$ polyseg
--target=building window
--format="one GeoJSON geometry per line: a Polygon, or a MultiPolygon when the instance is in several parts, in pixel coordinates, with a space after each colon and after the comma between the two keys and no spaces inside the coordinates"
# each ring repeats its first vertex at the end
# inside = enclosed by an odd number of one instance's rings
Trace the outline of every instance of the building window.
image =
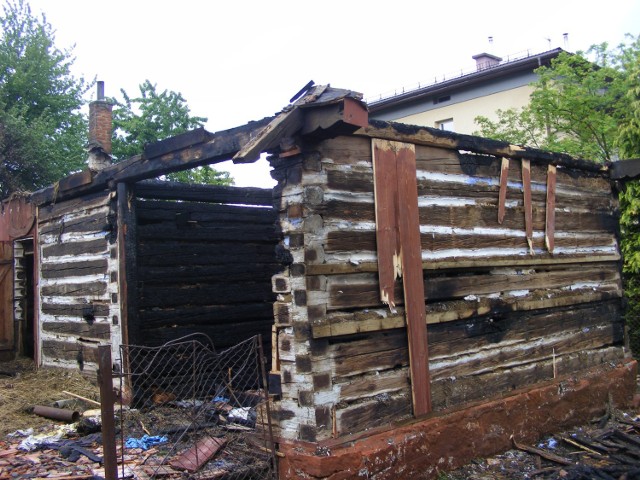
{"type": "Polygon", "coordinates": [[[443,120],[439,121],[436,122],[436,128],[447,131],[454,131],[454,129],[453,118],[443,120]]]}
{"type": "Polygon", "coordinates": [[[450,101],[451,98],[450,95],[446,95],[438,98],[434,98],[433,100],[433,104],[437,104],[445,102],[450,101]]]}

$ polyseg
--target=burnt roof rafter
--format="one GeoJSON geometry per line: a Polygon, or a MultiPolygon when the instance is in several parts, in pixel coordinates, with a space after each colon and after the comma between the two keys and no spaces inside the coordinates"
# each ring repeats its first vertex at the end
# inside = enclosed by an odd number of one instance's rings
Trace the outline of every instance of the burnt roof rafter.
{"type": "Polygon", "coordinates": [[[143,154],[127,159],[94,173],[87,170],[66,177],[55,185],[33,193],[32,200],[37,204],[44,204],[96,191],[115,188],[118,183],[125,182],[131,183],[153,178],[177,171],[189,169],[208,164],[213,164],[232,159],[235,163],[249,163],[258,159],[260,154],[277,148],[282,138],[299,134],[327,136],[351,132],[366,125],[367,121],[366,107],[361,99],[361,94],[349,90],[335,89],[325,85],[313,87],[301,98],[274,117],[269,117],[227,130],[211,133],[201,128],[146,146],[143,154]]]}

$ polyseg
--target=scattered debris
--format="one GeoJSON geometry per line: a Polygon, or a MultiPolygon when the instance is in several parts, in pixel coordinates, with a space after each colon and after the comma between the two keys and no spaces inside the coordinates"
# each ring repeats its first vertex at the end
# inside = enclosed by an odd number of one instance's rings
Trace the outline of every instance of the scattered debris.
{"type": "Polygon", "coordinates": [[[609,408],[606,415],[606,422],[602,423],[601,418],[595,419],[591,425],[584,426],[543,439],[535,447],[523,444],[512,438],[515,449],[488,459],[475,461],[457,470],[442,474],[439,478],[451,480],[486,479],[529,479],[548,480],[553,479],[576,480],[606,479],[625,480],[640,479],[640,418],[609,408]]]}

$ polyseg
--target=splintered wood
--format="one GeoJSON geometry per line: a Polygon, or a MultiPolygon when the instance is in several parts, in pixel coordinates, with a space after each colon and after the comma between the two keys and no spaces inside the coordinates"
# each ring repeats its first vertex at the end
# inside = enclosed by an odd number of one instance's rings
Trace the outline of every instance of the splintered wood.
{"type": "Polygon", "coordinates": [[[529,248],[530,254],[534,255],[533,240],[533,219],[532,206],[531,183],[531,168],[529,160],[523,159],[522,162],[522,177],[523,191],[526,237],[529,248]]]}
{"type": "Polygon", "coordinates": [[[398,235],[398,208],[397,187],[398,183],[395,151],[383,148],[380,142],[374,141],[374,151],[373,160],[376,230],[376,238],[377,242],[380,294],[381,301],[393,310],[395,306],[395,281],[402,276],[401,250],[398,235]]]}
{"type": "Polygon", "coordinates": [[[418,416],[431,412],[431,398],[428,365],[428,351],[420,233],[420,222],[418,208],[415,145],[372,139],[373,153],[376,217],[376,233],[378,240],[378,254],[381,300],[392,308],[395,304],[394,299],[394,285],[396,277],[403,275],[404,302],[408,336],[412,394],[414,414],[418,416]],[[399,257],[401,269],[397,268],[399,257]]]}

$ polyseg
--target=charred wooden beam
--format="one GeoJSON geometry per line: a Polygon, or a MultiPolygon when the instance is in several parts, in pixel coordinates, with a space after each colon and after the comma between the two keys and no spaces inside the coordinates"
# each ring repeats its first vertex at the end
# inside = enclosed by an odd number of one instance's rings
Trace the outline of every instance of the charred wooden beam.
{"type": "Polygon", "coordinates": [[[140,322],[137,317],[138,301],[138,295],[136,290],[137,278],[137,254],[138,232],[134,198],[136,193],[133,186],[121,182],[117,187],[118,237],[119,284],[123,339],[125,346],[137,342],[140,322]]]}
{"type": "Polygon", "coordinates": [[[533,160],[538,163],[546,164],[551,163],[568,168],[577,169],[587,172],[594,172],[603,173],[607,172],[608,167],[587,160],[577,159],[566,154],[556,153],[511,144],[507,142],[451,132],[444,131],[432,128],[370,119],[369,126],[356,131],[354,135],[362,135],[370,137],[409,142],[419,145],[424,145],[457,150],[463,150],[511,158],[523,158],[533,160]]]}
{"type": "Polygon", "coordinates": [[[158,157],[174,151],[185,149],[194,145],[210,141],[215,135],[207,131],[203,128],[196,128],[196,129],[156,142],[149,144],[144,147],[144,157],[149,158],[158,157]]]}
{"type": "Polygon", "coordinates": [[[273,202],[272,190],[252,187],[241,188],[229,186],[184,184],[177,182],[144,181],[137,184],[136,193],[137,198],[146,198],[164,200],[176,200],[218,203],[229,203],[262,206],[271,206],[273,202]]]}
{"type": "Polygon", "coordinates": [[[149,147],[148,151],[159,156],[149,157],[145,155],[133,157],[113,165],[96,173],[91,182],[76,186],[71,190],[63,190],[58,187],[49,187],[34,193],[32,197],[34,203],[40,205],[86,193],[112,188],[119,182],[135,182],[146,179],[154,178],[160,175],[208,164],[218,163],[230,159],[248,142],[273,120],[273,117],[267,117],[261,120],[251,122],[245,125],[214,133],[208,142],[189,146],[181,150],[170,150],[174,147],[168,147],[157,149],[149,147]]]}

